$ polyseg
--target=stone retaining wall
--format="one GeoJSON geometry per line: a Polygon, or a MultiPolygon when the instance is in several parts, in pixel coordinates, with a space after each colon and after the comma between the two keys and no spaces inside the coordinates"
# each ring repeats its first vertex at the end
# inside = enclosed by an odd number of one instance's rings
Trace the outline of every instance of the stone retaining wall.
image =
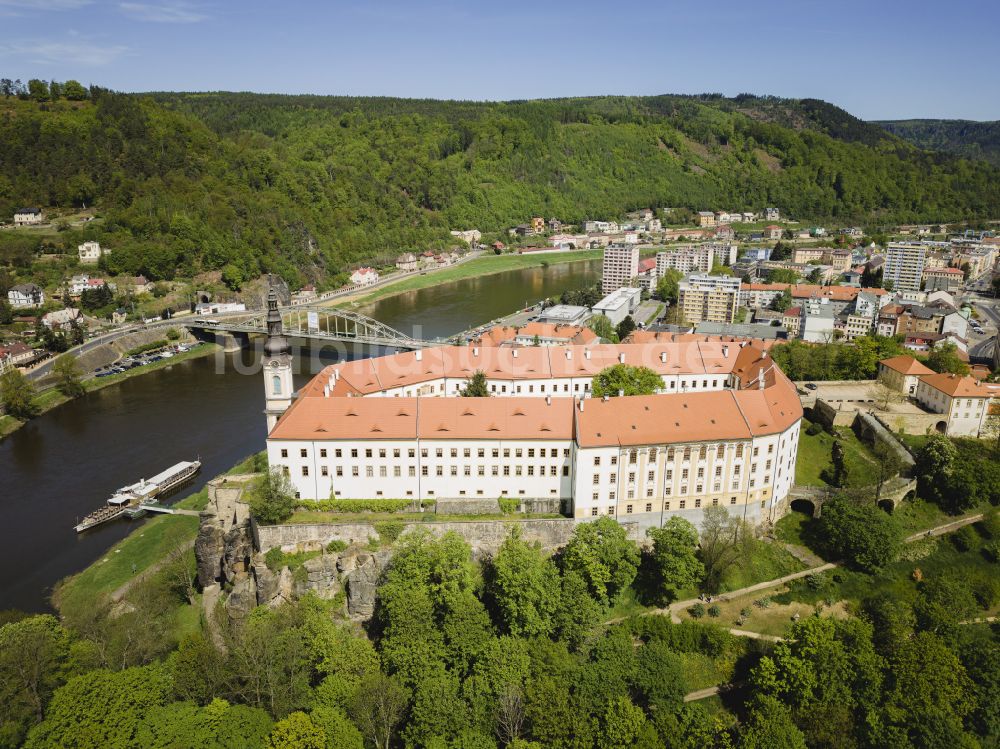
{"type": "MultiPolygon", "coordinates": [[[[505,521],[421,522],[408,524],[402,535],[406,535],[422,529],[436,536],[454,531],[472,547],[475,557],[495,553],[514,527],[519,528],[523,539],[530,543],[538,542],[545,551],[553,551],[567,543],[576,525],[572,519],[553,519],[519,520],[505,521]]],[[[330,541],[337,540],[347,543],[367,543],[370,538],[377,539],[379,534],[372,523],[345,523],[341,524],[297,524],[266,526],[254,525],[256,547],[262,553],[278,546],[288,552],[326,547],[330,541]]],[[[638,523],[622,523],[630,539],[639,542],[644,541],[638,523]]]]}

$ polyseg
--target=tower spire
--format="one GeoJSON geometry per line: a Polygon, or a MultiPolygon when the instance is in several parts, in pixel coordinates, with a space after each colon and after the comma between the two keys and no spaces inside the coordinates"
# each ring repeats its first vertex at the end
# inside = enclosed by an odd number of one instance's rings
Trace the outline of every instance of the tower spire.
{"type": "Polygon", "coordinates": [[[289,353],[290,347],[287,340],[283,334],[282,318],[278,309],[278,298],[274,287],[269,284],[269,288],[267,298],[268,312],[266,320],[268,333],[268,337],[264,349],[265,357],[273,357],[289,353]]]}
{"type": "Polygon", "coordinates": [[[268,336],[264,345],[263,366],[265,385],[266,414],[268,434],[272,430],[280,417],[290,407],[293,393],[292,360],[290,345],[284,335],[281,315],[278,306],[278,297],[274,287],[269,281],[267,300],[268,311],[266,319],[268,336]]]}

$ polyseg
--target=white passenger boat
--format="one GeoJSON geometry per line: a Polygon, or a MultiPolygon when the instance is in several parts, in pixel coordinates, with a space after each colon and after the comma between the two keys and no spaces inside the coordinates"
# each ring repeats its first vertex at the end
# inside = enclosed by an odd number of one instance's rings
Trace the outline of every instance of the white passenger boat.
{"type": "Polygon", "coordinates": [[[86,516],[75,528],[78,533],[125,515],[129,508],[153,501],[155,497],[165,494],[193,477],[201,467],[200,460],[194,461],[183,461],[148,479],[142,479],[137,483],[123,487],[114,493],[101,508],[86,516]]]}

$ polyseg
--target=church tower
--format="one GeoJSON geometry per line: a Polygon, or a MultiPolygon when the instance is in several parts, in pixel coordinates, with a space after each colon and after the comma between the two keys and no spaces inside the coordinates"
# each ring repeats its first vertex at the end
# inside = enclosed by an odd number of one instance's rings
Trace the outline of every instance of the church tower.
{"type": "Polygon", "coordinates": [[[267,299],[268,310],[267,319],[268,336],[264,347],[263,368],[265,388],[267,431],[271,432],[279,418],[290,406],[293,394],[292,361],[289,344],[283,333],[281,316],[279,311],[277,294],[273,288],[269,288],[267,299]]]}

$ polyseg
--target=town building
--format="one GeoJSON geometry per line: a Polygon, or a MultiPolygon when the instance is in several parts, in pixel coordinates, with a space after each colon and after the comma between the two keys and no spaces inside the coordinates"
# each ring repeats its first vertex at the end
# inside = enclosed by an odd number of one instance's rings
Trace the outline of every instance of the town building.
{"type": "Polygon", "coordinates": [[[39,307],[44,304],[45,298],[43,290],[35,284],[31,283],[14,285],[8,290],[7,299],[10,306],[15,309],[20,308],[39,307]]]}
{"type": "Polygon", "coordinates": [[[58,330],[69,327],[75,323],[83,322],[80,309],[70,308],[63,309],[54,311],[44,314],[41,319],[44,326],[53,330],[58,330]]]}
{"type": "Polygon", "coordinates": [[[883,276],[883,286],[888,282],[892,282],[892,288],[897,291],[920,291],[926,253],[927,249],[923,244],[913,243],[891,242],[887,244],[883,276]]]}
{"type": "Polygon", "coordinates": [[[716,213],[709,211],[700,211],[698,214],[698,226],[703,227],[714,227],[716,224],[716,213]]]}
{"type": "Polygon", "coordinates": [[[771,221],[775,221],[780,220],[780,212],[778,208],[770,207],[765,208],[765,220],[771,221]]]}
{"type": "Polygon", "coordinates": [[[699,523],[706,508],[720,505],[752,523],[776,520],[784,512],[794,475],[802,408],[793,385],[761,348],[716,342],[514,348],[440,347],[336,364],[324,369],[288,404],[281,375],[287,350],[276,309],[272,307],[274,323],[266,350],[265,380],[268,394],[268,460],[271,468],[286,473],[300,500],[406,498],[415,501],[508,497],[555,501],[578,523],[605,515],[646,527],[657,527],[674,515],[699,523]],[[663,390],[655,395],[604,399],[588,398],[593,376],[616,363],[644,364],[662,376],[663,390]],[[491,398],[456,398],[475,371],[485,373],[491,398]]]}
{"type": "Polygon", "coordinates": [[[915,396],[920,377],[936,373],[911,356],[905,355],[894,356],[880,361],[878,367],[878,380],[890,388],[911,397],[915,396]]]}
{"type": "Polygon", "coordinates": [[[810,248],[796,248],[793,252],[791,262],[795,264],[802,264],[817,263],[821,262],[826,252],[825,248],[808,247],[810,248]]]}
{"type": "Polygon", "coordinates": [[[353,284],[360,285],[371,285],[377,283],[379,279],[379,274],[373,268],[363,267],[356,270],[351,274],[350,279],[353,284]]]}
{"type": "Polygon", "coordinates": [[[22,226],[37,225],[42,223],[44,217],[41,209],[36,207],[24,207],[16,210],[13,217],[15,226],[22,226]]]}
{"type": "Polygon", "coordinates": [[[634,245],[628,246],[615,244],[606,247],[603,254],[602,275],[602,293],[609,294],[619,288],[629,286],[638,273],[639,249],[634,245]]]}
{"type": "Polygon", "coordinates": [[[783,235],[783,227],[773,224],[765,227],[764,232],[764,237],[770,240],[781,240],[783,235]]]}
{"type": "Polygon", "coordinates": [[[788,331],[789,337],[796,338],[800,337],[801,331],[801,326],[802,308],[797,306],[788,308],[782,315],[781,323],[788,331]]]}
{"type": "Polygon", "coordinates": [[[835,321],[836,317],[833,306],[826,297],[805,299],[800,306],[802,312],[800,330],[802,339],[808,342],[828,343],[835,339],[835,321]]]}
{"type": "Polygon", "coordinates": [[[691,323],[697,323],[702,321],[728,323],[734,322],[740,293],[740,279],[729,276],[712,276],[695,273],[680,283],[678,303],[683,319],[691,323]]]}
{"type": "Polygon", "coordinates": [[[964,280],[964,273],[960,268],[941,267],[925,268],[922,274],[923,286],[925,291],[933,291],[942,290],[950,293],[961,290],[964,280]]]}
{"type": "Polygon", "coordinates": [[[636,311],[641,301],[641,288],[622,287],[617,289],[604,297],[593,308],[593,313],[606,316],[614,326],[636,311]]]}
{"type": "Polygon", "coordinates": [[[16,342],[4,345],[0,345],[0,375],[15,368],[26,366],[35,360],[37,356],[36,352],[28,346],[20,342],[16,342]]]}
{"type": "Polygon", "coordinates": [[[566,326],[574,326],[578,327],[582,326],[591,315],[590,309],[584,306],[559,304],[544,309],[536,318],[537,322],[566,326]]]}
{"type": "Polygon", "coordinates": [[[397,257],[395,263],[396,268],[405,272],[416,271],[418,266],[418,261],[416,257],[413,253],[404,253],[397,257]]]}
{"type": "Polygon", "coordinates": [[[962,436],[977,437],[981,435],[988,414],[991,397],[990,391],[971,377],[945,373],[920,376],[914,396],[919,403],[930,411],[947,416],[945,429],[938,428],[951,436],[962,436]]]}
{"type": "Polygon", "coordinates": [[[97,263],[103,255],[109,254],[109,250],[102,250],[99,242],[95,241],[87,241],[78,246],[79,261],[83,264],[88,264],[97,263]]]}

